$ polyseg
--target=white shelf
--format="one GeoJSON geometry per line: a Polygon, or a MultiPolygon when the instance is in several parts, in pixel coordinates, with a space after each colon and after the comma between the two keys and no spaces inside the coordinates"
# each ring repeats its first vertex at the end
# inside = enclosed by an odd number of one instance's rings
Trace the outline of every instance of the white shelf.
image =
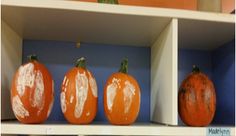
{"type": "Polygon", "coordinates": [[[60,10],[61,9],[66,10],[77,11],[90,12],[103,13],[118,14],[129,15],[146,16],[161,17],[178,18],[185,19],[204,20],[209,21],[226,22],[230,23],[234,22],[234,16],[228,14],[214,13],[200,12],[196,11],[182,10],[175,9],[159,8],[144,7],[132,6],[119,5],[105,4],[101,4],[86,2],[73,1],[65,0],[40,0],[42,1],[34,0],[20,0],[22,1],[14,0],[2,0],[2,5],[7,6],[27,7],[32,8],[39,8],[56,9],[60,10]]]}
{"type": "MultiPolygon", "coordinates": [[[[234,15],[171,9],[128,6],[90,3],[74,1],[50,0],[2,0],[1,2],[3,27],[2,32],[3,36],[2,41],[2,49],[6,49],[3,55],[9,58],[8,63],[13,64],[21,63],[21,57],[9,57],[17,53],[22,54],[22,39],[47,40],[70,41],[75,42],[80,41],[84,42],[119,45],[151,46],[151,53],[152,59],[151,63],[153,91],[151,110],[153,117],[151,117],[152,121],[160,122],[168,124],[177,124],[177,82],[177,66],[178,48],[205,49],[214,49],[234,38],[235,34],[235,28],[234,15]],[[164,80],[156,82],[155,78],[164,80]],[[171,101],[164,98],[171,97],[171,101]],[[16,49],[14,46],[20,46],[16,49]],[[11,51],[7,49],[11,47],[11,51]]],[[[1,124],[1,134],[40,134],[63,135],[72,134],[76,135],[80,134],[89,135],[183,135],[189,136],[190,135],[206,135],[207,128],[201,127],[168,126],[150,123],[139,123],[129,126],[116,126],[100,123],[88,125],[75,125],[59,122],[29,125],[11,121],[3,121],[1,124]]],[[[9,82],[14,69],[19,66],[11,65],[12,70],[5,69],[2,73],[7,75],[9,82]]],[[[229,127],[231,130],[231,135],[235,133],[235,127],[229,127]]],[[[6,90],[9,92],[10,85],[5,83],[6,90]]],[[[10,112],[4,111],[6,115],[10,112]]]]}
{"type": "MultiPolygon", "coordinates": [[[[21,134],[50,135],[80,135],[78,134],[87,135],[172,135],[177,136],[179,135],[184,136],[188,136],[190,135],[195,136],[206,135],[206,132],[207,128],[205,127],[197,127],[175,126],[167,126],[158,124],[150,123],[137,123],[133,125],[127,126],[118,126],[106,124],[96,123],[97,124],[83,125],[74,125],[65,123],[59,123],[33,124],[21,124],[16,121],[10,121],[8,122],[2,122],[1,126],[2,134],[21,134]]],[[[231,129],[231,134],[234,134],[236,128],[232,127],[226,127],[231,129]]]]}
{"type": "Polygon", "coordinates": [[[118,5],[103,4],[84,2],[72,1],[40,0],[2,0],[2,19],[16,32],[25,39],[48,40],[71,41],[75,42],[80,41],[85,42],[106,44],[121,45],[150,46],[154,43],[156,39],[163,30],[171,21],[171,19],[175,18],[179,19],[180,47],[211,49],[216,47],[228,40],[234,38],[234,24],[235,16],[227,14],[213,13],[172,9],[142,7],[118,5]],[[200,38],[199,34],[205,34],[204,38],[200,38]]]}

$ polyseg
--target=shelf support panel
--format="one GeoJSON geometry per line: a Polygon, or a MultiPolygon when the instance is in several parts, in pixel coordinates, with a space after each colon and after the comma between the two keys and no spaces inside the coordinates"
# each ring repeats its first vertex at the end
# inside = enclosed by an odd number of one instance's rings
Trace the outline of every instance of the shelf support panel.
{"type": "Polygon", "coordinates": [[[154,44],[151,47],[151,111],[150,115],[151,121],[171,125],[178,125],[177,95],[178,91],[177,86],[177,65],[178,49],[177,45],[178,41],[178,19],[172,19],[172,20],[161,33],[154,44]]]}

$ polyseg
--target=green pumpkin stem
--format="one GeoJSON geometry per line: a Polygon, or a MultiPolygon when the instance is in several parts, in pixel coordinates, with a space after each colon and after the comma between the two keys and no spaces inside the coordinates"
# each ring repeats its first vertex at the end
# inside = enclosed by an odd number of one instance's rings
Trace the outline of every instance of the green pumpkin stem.
{"type": "Polygon", "coordinates": [[[75,66],[79,68],[80,66],[80,68],[84,68],[85,70],[86,66],[86,61],[84,57],[79,58],[76,62],[75,65],[75,66]]]}
{"type": "Polygon", "coordinates": [[[200,69],[195,65],[193,65],[193,67],[192,72],[195,73],[199,73],[200,71],[200,69]]]}
{"type": "Polygon", "coordinates": [[[37,55],[33,54],[29,55],[27,57],[30,62],[34,61],[38,61],[38,59],[37,55]]]}
{"type": "Polygon", "coordinates": [[[119,71],[120,72],[127,74],[128,72],[128,59],[126,57],[121,63],[121,65],[119,71]]]}
{"type": "Polygon", "coordinates": [[[114,4],[118,4],[118,0],[98,0],[98,3],[105,3],[114,4]]]}

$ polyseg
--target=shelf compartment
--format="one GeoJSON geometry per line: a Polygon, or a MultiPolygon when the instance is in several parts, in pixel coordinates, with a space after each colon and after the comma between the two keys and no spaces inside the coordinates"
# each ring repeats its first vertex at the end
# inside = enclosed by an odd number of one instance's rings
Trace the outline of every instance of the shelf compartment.
{"type": "MultiPolygon", "coordinates": [[[[196,127],[174,126],[168,126],[159,124],[149,123],[136,123],[132,125],[128,126],[120,126],[110,125],[102,123],[95,123],[88,125],[75,125],[69,124],[62,122],[51,123],[39,124],[29,125],[31,124],[21,124],[17,122],[11,121],[3,121],[1,125],[2,134],[25,134],[46,135],[80,135],[78,134],[85,135],[160,135],[165,136],[163,135],[184,136],[188,136],[190,135],[195,136],[206,135],[207,128],[205,127],[196,127]]],[[[234,127],[222,126],[216,126],[214,127],[219,127],[226,128],[230,129],[230,133],[233,134],[235,133],[235,129],[234,127]]]]}
{"type": "Polygon", "coordinates": [[[113,73],[119,70],[120,63],[123,58],[127,56],[129,63],[128,73],[134,77],[135,77],[141,89],[141,96],[140,111],[136,122],[149,122],[150,120],[150,67],[150,48],[146,47],[120,46],[110,46],[98,44],[84,43],[81,44],[80,48],[77,48],[75,42],[48,41],[38,40],[24,40],[23,49],[23,63],[27,63],[27,55],[34,53],[38,55],[39,61],[45,64],[48,69],[52,75],[54,82],[55,93],[54,98],[54,103],[53,108],[48,120],[61,120],[59,121],[65,120],[63,114],[61,110],[60,102],[60,98],[61,84],[64,78],[66,72],[74,66],[76,59],[81,57],[85,57],[87,61],[87,67],[93,74],[96,80],[98,89],[98,108],[97,115],[94,121],[106,121],[103,104],[103,96],[104,88],[107,78],[113,73]]]}
{"type": "MultiPolygon", "coordinates": [[[[193,65],[198,66],[203,73],[204,73],[210,78],[214,85],[216,93],[216,110],[215,115],[211,124],[215,125],[219,124],[234,125],[235,123],[235,103],[234,105],[235,97],[235,71],[234,73],[235,67],[235,44],[234,39],[232,39],[219,47],[212,50],[201,50],[191,49],[179,48],[178,53],[178,86],[180,86],[182,82],[191,71],[193,65]]],[[[178,121],[182,124],[180,120],[178,121]]]]}
{"type": "MultiPolygon", "coordinates": [[[[178,40],[178,86],[180,86],[182,82],[185,78],[191,71],[193,65],[197,65],[201,70],[204,73],[211,79],[215,87],[216,95],[216,110],[214,118],[211,124],[215,125],[220,124],[235,125],[235,107],[234,103],[235,99],[235,71],[234,73],[235,65],[235,28],[234,23],[204,22],[206,21],[181,20],[179,24],[178,40]]],[[[182,124],[181,119],[178,123],[182,124]]]]}
{"type": "MultiPolygon", "coordinates": [[[[22,57],[23,39],[40,40],[57,40],[59,43],[65,41],[74,43],[79,41],[93,43],[112,45],[143,46],[151,48],[151,60],[150,69],[152,77],[150,86],[152,94],[160,90],[161,94],[156,97],[149,95],[151,97],[151,111],[150,120],[167,124],[178,125],[177,120],[178,118],[177,107],[178,59],[178,48],[182,47],[186,48],[211,50],[217,48],[223,43],[234,37],[234,15],[221,14],[179,10],[156,8],[150,8],[90,3],[67,1],[57,1],[47,0],[43,1],[33,0],[24,0],[20,1],[14,0],[2,0],[2,11],[3,27],[2,34],[4,35],[2,41],[2,56],[9,59],[1,62],[1,68],[5,62],[11,70],[6,67],[2,72],[5,77],[3,86],[5,93],[2,101],[9,96],[10,84],[12,76],[22,62],[22,57]],[[155,114],[155,106],[152,104],[157,102],[162,106],[157,106],[155,114]],[[155,78],[159,78],[160,85],[157,86],[155,78]],[[194,32],[190,30],[196,26],[194,32]],[[8,57],[17,54],[17,57],[8,57]],[[160,70],[156,69],[159,64],[160,70]],[[168,95],[169,93],[170,97],[161,95],[168,95]]],[[[68,134],[68,131],[64,132],[64,128],[74,134],[114,134],[131,135],[129,134],[146,135],[206,135],[206,128],[197,128],[177,126],[167,126],[147,123],[142,124],[138,123],[130,126],[114,126],[105,124],[77,125],[73,125],[59,122],[46,124],[29,125],[21,124],[14,122],[2,122],[2,132],[9,134],[40,134],[36,127],[39,127],[42,134],[68,134]],[[25,129],[30,131],[25,132],[25,129]]],[[[10,101],[5,101],[9,103],[7,107],[2,107],[5,115],[10,115],[6,108],[10,108],[10,101]]],[[[233,133],[235,129],[231,126],[233,133]]]]}

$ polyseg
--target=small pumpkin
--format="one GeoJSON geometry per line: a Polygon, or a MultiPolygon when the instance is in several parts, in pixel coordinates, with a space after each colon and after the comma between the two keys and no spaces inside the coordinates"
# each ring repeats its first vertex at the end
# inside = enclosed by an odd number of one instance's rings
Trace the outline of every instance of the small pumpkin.
{"type": "Polygon", "coordinates": [[[16,117],[20,122],[25,123],[41,123],[46,120],[50,113],[53,105],[54,97],[54,82],[51,75],[45,66],[39,62],[36,55],[30,55],[29,57],[28,55],[29,62],[19,67],[19,68],[16,72],[13,79],[11,89],[11,102],[13,111],[16,117]]]}
{"type": "Polygon", "coordinates": [[[210,124],[213,119],[215,113],[216,107],[216,97],[215,90],[214,86],[212,82],[204,73],[200,72],[199,68],[195,66],[193,66],[192,74],[191,72],[184,80],[181,85],[179,89],[178,96],[178,109],[180,117],[185,124],[191,126],[198,126],[196,127],[206,126],[210,124]]]}
{"type": "Polygon", "coordinates": [[[128,75],[128,60],[124,59],[121,64],[121,66],[119,72],[115,73],[112,74],[108,79],[105,86],[104,91],[104,106],[105,114],[108,120],[111,124],[120,125],[128,125],[134,123],[138,115],[140,107],[140,88],[138,82],[130,75],[128,75]]]}
{"type": "Polygon", "coordinates": [[[97,109],[97,86],[96,81],[94,77],[91,72],[87,69],[86,70],[86,65],[85,58],[81,57],[83,58],[78,59],[75,66],[67,72],[64,78],[61,88],[60,101],[61,99],[61,108],[64,115],[64,116],[68,122],[75,124],[87,124],[91,122],[92,122],[96,115],[97,109]]]}

